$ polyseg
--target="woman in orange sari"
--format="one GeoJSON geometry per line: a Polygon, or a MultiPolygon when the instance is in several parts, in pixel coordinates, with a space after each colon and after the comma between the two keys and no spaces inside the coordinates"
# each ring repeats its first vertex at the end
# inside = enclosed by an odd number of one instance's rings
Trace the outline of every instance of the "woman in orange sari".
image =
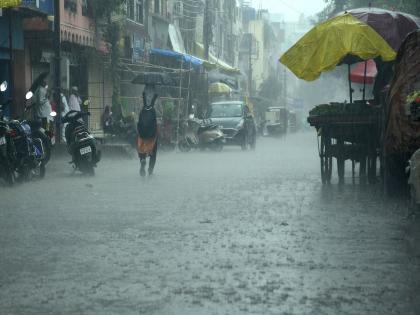
{"type": "Polygon", "coordinates": [[[139,118],[137,126],[138,136],[138,153],[140,161],[140,176],[144,177],[146,174],[146,161],[147,157],[150,157],[148,171],[149,176],[153,175],[157,154],[157,147],[158,135],[156,113],[154,106],[158,95],[156,94],[154,85],[146,85],[143,94],[143,107],[139,115],[139,118]]]}

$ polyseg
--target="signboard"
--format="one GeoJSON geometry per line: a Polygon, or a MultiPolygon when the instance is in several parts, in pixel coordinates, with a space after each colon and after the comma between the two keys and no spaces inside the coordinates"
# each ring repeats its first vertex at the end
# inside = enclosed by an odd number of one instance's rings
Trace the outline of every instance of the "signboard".
{"type": "Polygon", "coordinates": [[[16,7],[17,6],[21,5],[22,0],[0,0],[0,8],[16,7]]]}
{"type": "Polygon", "coordinates": [[[52,15],[54,14],[53,5],[53,0],[21,0],[21,5],[23,6],[35,8],[50,15],[52,15]]]}

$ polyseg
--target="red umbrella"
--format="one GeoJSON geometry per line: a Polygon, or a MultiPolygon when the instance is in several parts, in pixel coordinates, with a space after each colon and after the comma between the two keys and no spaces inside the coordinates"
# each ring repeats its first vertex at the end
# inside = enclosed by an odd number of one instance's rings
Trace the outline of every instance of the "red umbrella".
{"type": "Polygon", "coordinates": [[[377,74],[377,69],[374,60],[370,59],[369,61],[358,63],[356,64],[351,71],[350,78],[351,81],[355,83],[364,84],[373,84],[376,76],[377,74]]]}

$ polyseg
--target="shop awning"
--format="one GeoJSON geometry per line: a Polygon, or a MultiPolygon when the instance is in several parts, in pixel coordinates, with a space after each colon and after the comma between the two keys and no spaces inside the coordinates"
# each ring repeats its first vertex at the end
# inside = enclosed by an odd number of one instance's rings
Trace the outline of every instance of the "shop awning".
{"type": "Polygon", "coordinates": [[[191,64],[191,65],[196,67],[203,66],[207,68],[212,66],[211,64],[204,60],[194,56],[186,54],[184,54],[171,50],[155,48],[154,48],[152,49],[151,50],[151,54],[154,55],[158,55],[173,58],[177,60],[186,64],[191,64]]]}
{"type": "Polygon", "coordinates": [[[184,54],[186,53],[184,44],[181,33],[180,32],[178,27],[173,24],[170,24],[168,29],[170,41],[171,41],[172,47],[175,52],[178,52],[184,54]]]}
{"type": "MultiPolygon", "coordinates": [[[[213,64],[218,68],[229,73],[241,74],[240,70],[231,66],[222,60],[216,57],[212,54],[210,52],[209,57],[209,62],[213,64]]],[[[199,57],[204,58],[204,48],[203,44],[196,42],[195,41],[196,48],[196,52],[199,57]]]]}

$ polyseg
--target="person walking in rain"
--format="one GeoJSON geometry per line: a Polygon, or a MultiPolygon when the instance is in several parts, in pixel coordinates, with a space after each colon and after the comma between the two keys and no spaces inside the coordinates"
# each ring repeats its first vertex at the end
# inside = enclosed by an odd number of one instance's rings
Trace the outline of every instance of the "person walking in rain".
{"type": "Polygon", "coordinates": [[[148,171],[149,176],[153,175],[157,154],[157,147],[158,135],[156,113],[154,106],[158,96],[155,91],[155,86],[153,85],[147,84],[143,92],[143,107],[140,112],[137,126],[138,136],[138,153],[140,161],[140,176],[144,177],[146,174],[146,161],[147,157],[150,157],[148,171]]]}
{"type": "Polygon", "coordinates": [[[52,111],[52,108],[50,102],[48,98],[48,88],[47,81],[44,79],[38,88],[35,93],[35,102],[34,107],[35,113],[34,111],[35,118],[40,120],[42,123],[42,127],[47,130],[48,130],[50,115],[52,111]]]}

